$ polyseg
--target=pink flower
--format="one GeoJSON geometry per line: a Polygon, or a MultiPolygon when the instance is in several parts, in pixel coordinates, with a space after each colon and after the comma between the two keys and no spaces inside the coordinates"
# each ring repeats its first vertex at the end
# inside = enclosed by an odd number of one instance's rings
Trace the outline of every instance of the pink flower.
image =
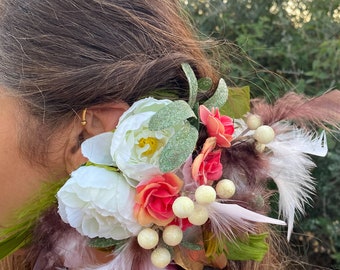
{"type": "Polygon", "coordinates": [[[172,205],[174,201],[179,195],[179,193],[183,185],[183,181],[174,174],[172,173],[168,173],[156,176],[146,182],[141,183],[137,186],[136,191],[135,204],[134,209],[134,213],[135,217],[140,225],[145,226],[152,224],[152,223],[160,226],[164,226],[168,224],[175,218],[174,214],[172,210],[172,205]]]}
{"type": "Polygon", "coordinates": [[[175,225],[179,226],[182,230],[183,231],[184,231],[188,228],[194,225],[190,223],[188,219],[189,218],[180,218],[176,217],[169,225],[175,225]]]}
{"type": "Polygon", "coordinates": [[[192,167],[192,175],[193,179],[197,181],[200,185],[205,184],[209,181],[219,180],[222,175],[222,171],[223,167],[220,161],[221,155],[221,150],[217,150],[213,151],[216,145],[217,137],[209,137],[205,142],[202,149],[201,153],[197,156],[193,162],[192,167]]]}
{"type": "Polygon", "coordinates": [[[234,133],[234,127],[232,118],[225,116],[221,116],[219,112],[218,108],[212,108],[211,112],[210,110],[203,105],[199,106],[199,113],[202,123],[206,126],[207,130],[209,136],[216,137],[217,141],[217,145],[221,147],[230,147],[232,138],[232,134],[234,133]]]}

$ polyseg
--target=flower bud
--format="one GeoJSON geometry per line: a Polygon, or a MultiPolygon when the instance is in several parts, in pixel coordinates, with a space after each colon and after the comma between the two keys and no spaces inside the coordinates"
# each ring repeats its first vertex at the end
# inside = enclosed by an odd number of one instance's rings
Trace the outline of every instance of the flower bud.
{"type": "Polygon", "coordinates": [[[249,114],[246,119],[246,123],[249,129],[251,130],[255,130],[262,125],[262,120],[260,116],[255,114],[249,114]]]}
{"type": "Polygon", "coordinates": [[[258,143],[265,144],[267,144],[271,142],[275,137],[275,133],[272,127],[266,125],[262,125],[255,130],[254,137],[258,143]]]}
{"type": "Polygon", "coordinates": [[[182,196],[177,198],[176,199],[172,205],[172,209],[175,215],[176,216],[180,218],[186,218],[191,215],[191,214],[194,210],[194,204],[192,200],[188,197],[186,196],[182,196]]]}
{"type": "Polygon", "coordinates": [[[183,234],[182,230],[179,226],[175,225],[170,225],[166,227],[165,228],[163,232],[162,237],[165,243],[170,246],[175,246],[179,244],[182,240],[183,238],[183,234]]]}
{"type": "Polygon", "coordinates": [[[232,197],[235,193],[236,188],[234,182],[228,179],[223,179],[218,182],[216,186],[216,192],[219,197],[224,199],[228,199],[232,197]]]}
{"type": "Polygon", "coordinates": [[[195,208],[193,213],[190,215],[188,219],[191,224],[198,226],[202,225],[206,223],[209,217],[207,208],[205,206],[197,204],[195,204],[195,208]]]}
{"type": "Polygon", "coordinates": [[[198,204],[209,204],[215,201],[216,199],[216,192],[214,188],[210,186],[206,185],[202,185],[198,187],[195,192],[195,198],[198,204]]]}
{"type": "Polygon", "coordinates": [[[151,249],[155,247],[158,244],[159,240],[158,232],[150,228],[145,228],[138,233],[137,239],[138,243],[142,248],[147,249],[151,249]]]}
{"type": "Polygon", "coordinates": [[[157,247],[151,254],[151,261],[153,264],[155,266],[162,269],[166,267],[171,261],[171,255],[169,251],[165,248],[161,247],[157,247]]]}
{"type": "Polygon", "coordinates": [[[266,145],[264,144],[258,143],[260,142],[255,142],[255,147],[256,151],[260,152],[258,153],[263,153],[265,151],[266,145]]]}

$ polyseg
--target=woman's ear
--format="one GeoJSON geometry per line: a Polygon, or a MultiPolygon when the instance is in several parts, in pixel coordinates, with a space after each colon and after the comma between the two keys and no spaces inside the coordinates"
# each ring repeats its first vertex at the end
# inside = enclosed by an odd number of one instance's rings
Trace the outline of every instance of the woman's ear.
{"type": "Polygon", "coordinates": [[[111,131],[115,129],[118,123],[120,117],[129,107],[128,103],[122,102],[117,103],[112,103],[94,106],[87,109],[82,117],[83,117],[82,121],[85,120],[84,125],[84,137],[85,139],[104,132],[111,131]]]}
{"type": "Polygon", "coordinates": [[[69,174],[87,161],[87,160],[82,154],[80,145],[84,140],[101,133],[111,131],[115,129],[118,123],[120,117],[129,107],[128,103],[122,102],[117,103],[108,103],[100,105],[95,106],[88,108],[82,112],[79,118],[75,119],[75,121],[72,125],[71,131],[67,137],[69,138],[66,144],[65,155],[66,170],[69,174]]]}

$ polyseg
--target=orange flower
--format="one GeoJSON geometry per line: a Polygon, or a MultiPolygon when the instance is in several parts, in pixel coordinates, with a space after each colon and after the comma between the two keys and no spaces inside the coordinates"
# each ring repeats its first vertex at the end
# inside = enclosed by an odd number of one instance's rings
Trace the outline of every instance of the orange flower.
{"type": "Polygon", "coordinates": [[[174,174],[172,173],[168,173],[156,176],[146,182],[141,183],[137,186],[136,191],[135,204],[134,209],[134,213],[135,217],[140,225],[145,226],[152,224],[152,223],[160,226],[164,226],[168,224],[175,218],[174,214],[172,210],[172,205],[174,201],[179,195],[179,193],[183,185],[183,181],[174,174]]]}
{"type": "Polygon", "coordinates": [[[222,165],[220,161],[221,155],[221,151],[217,150],[213,151],[216,145],[216,137],[209,137],[205,142],[202,149],[201,153],[197,156],[193,162],[192,167],[192,175],[193,179],[197,181],[200,185],[207,184],[208,181],[212,181],[217,180],[222,176],[222,165]]]}
{"type": "Polygon", "coordinates": [[[221,116],[219,112],[218,108],[212,108],[211,112],[210,110],[203,105],[199,106],[199,113],[201,121],[206,126],[209,136],[216,137],[217,141],[217,145],[221,147],[230,147],[232,138],[232,134],[234,133],[234,127],[232,118],[225,116],[221,116]]]}

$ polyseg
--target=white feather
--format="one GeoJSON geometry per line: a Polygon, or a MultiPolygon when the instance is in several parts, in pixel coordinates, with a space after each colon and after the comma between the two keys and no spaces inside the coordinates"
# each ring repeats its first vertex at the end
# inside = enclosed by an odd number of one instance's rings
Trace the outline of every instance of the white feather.
{"type": "MultiPolygon", "coordinates": [[[[315,166],[310,157],[306,155],[307,150],[313,145],[315,146],[318,139],[313,139],[313,136],[294,127],[292,127],[287,130],[287,125],[279,125],[274,127],[277,133],[275,139],[266,146],[273,152],[269,156],[268,176],[272,178],[276,184],[278,188],[280,198],[279,201],[279,213],[288,222],[288,233],[287,238],[289,241],[293,228],[295,210],[303,214],[304,212],[304,205],[310,198],[311,193],[313,193],[315,189],[313,180],[310,174],[310,170],[315,166]]],[[[323,135],[319,138],[324,138],[323,135]]]]}
{"type": "Polygon", "coordinates": [[[283,221],[265,216],[260,214],[244,208],[236,204],[228,204],[213,202],[208,206],[209,218],[211,222],[211,226],[214,233],[219,239],[222,234],[231,240],[235,238],[234,231],[239,230],[245,232],[252,232],[255,226],[254,222],[264,223],[268,223],[280,225],[285,225],[287,224],[283,221]]]}
{"type": "MultiPolygon", "coordinates": [[[[323,157],[327,155],[328,149],[327,143],[326,132],[323,130],[320,135],[314,132],[309,132],[303,129],[299,129],[295,126],[290,126],[286,124],[281,123],[273,126],[279,134],[274,141],[274,143],[279,141],[282,142],[286,141],[287,142],[292,141],[295,149],[304,153],[318,156],[323,157]]],[[[272,143],[268,145],[270,149],[272,143]]]]}

